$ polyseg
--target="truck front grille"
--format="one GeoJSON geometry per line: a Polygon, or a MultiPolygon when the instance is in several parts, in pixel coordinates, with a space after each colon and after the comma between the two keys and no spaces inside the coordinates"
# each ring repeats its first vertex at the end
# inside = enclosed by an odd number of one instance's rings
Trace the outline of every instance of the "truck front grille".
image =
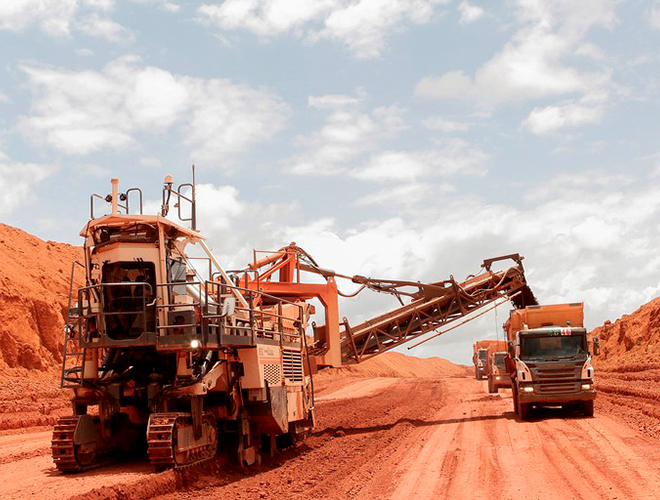
{"type": "MultiPolygon", "coordinates": [[[[539,380],[546,380],[565,381],[574,379],[576,375],[576,371],[573,367],[567,368],[545,368],[539,367],[537,370],[537,375],[539,380]]],[[[581,374],[577,373],[578,379],[581,374]]]]}
{"type": "Polygon", "coordinates": [[[571,381],[569,382],[541,382],[535,387],[535,391],[540,394],[563,394],[576,393],[580,391],[581,387],[580,382],[575,382],[571,381]]]}
{"type": "Polygon", "coordinates": [[[528,366],[532,372],[532,376],[535,383],[535,391],[540,394],[568,394],[581,392],[581,371],[584,361],[576,361],[578,362],[562,363],[551,362],[545,363],[528,363],[528,366]]]}

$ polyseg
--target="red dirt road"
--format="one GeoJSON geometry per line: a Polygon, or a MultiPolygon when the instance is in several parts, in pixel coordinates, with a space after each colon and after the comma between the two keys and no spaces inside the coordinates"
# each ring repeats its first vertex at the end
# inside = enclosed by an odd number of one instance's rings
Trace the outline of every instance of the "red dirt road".
{"type": "Polygon", "coordinates": [[[201,478],[192,489],[169,495],[165,498],[193,498],[200,494],[207,498],[389,498],[394,499],[411,498],[594,499],[660,499],[660,441],[644,436],[623,422],[603,413],[589,419],[559,411],[545,411],[532,422],[519,422],[513,417],[509,390],[500,395],[487,395],[485,383],[466,378],[447,378],[438,380],[410,379],[386,379],[345,381],[345,386],[332,390],[327,386],[321,388],[319,400],[319,428],[312,438],[282,459],[244,477],[234,474],[227,478],[201,478]],[[365,397],[356,397],[362,388],[365,397]]]}
{"type": "Polygon", "coordinates": [[[0,498],[68,498],[79,494],[81,498],[149,498],[161,493],[163,499],[188,498],[350,498],[404,498],[601,499],[660,499],[660,439],[642,434],[636,426],[607,411],[597,411],[595,418],[588,419],[559,411],[546,410],[531,422],[518,422],[512,413],[509,390],[497,395],[486,394],[485,383],[470,378],[410,379],[344,377],[318,381],[318,426],[312,437],[258,466],[247,469],[224,465],[222,459],[184,473],[152,473],[144,460],[66,477],[55,472],[49,459],[49,434],[41,430],[0,436],[0,498]]]}

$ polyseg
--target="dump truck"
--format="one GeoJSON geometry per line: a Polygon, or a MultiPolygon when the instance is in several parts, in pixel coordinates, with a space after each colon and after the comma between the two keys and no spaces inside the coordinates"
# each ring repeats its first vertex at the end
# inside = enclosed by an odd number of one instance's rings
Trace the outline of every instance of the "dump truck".
{"type": "Polygon", "coordinates": [[[502,351],[494,351],[489,354],[488,363],[488,387],[489,393],[497,393],[500,388],[511,388],[511,379],[509,374],[506,369],[506,359],[508,355],[508,351],[504,350],[502,351]]]}
{"type": "Polygon", "coordinates": [[[490,370],[490,354],[497,350],[506,350],[507,345],[506,341],[490,340],[484,340],[473,343],[473,363],[475,366],[475,378],[478,380],[488,377],[490,370]]]}
{"type": "Polygon", "coordinates": [[[593,416],[596,393],[592,357],[599,353],[598,337],[593,338],[584,327],[584,309],[583,302],[551,305],[535,305],[512,311],[504,326],[508,341],[507,369],[511,378],[514,410],[522,421],[529,419],[535,406],[559,406],[580,411],[586,416],[593,416]]]}

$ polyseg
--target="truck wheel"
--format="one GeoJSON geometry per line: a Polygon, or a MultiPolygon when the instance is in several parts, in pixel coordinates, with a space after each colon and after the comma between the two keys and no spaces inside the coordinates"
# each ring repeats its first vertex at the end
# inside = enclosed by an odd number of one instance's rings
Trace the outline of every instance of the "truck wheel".
{"type": "Polygon", "coordinates": [[[513,404],[514,410],[514,412],[517,416],[518,412],[518,394],[517,385],[513,382],[512,387],[513,404]]]}
{"type": "Polygon", "coordinates": [[[589,400],[587,401],[583,401],[582,404],[582,410],[583,414],[587,417],[593,417],[594,415],[594,402],[593,400],[589,400]]]}
{"type": "Polygon", "coordinates": [[[520,420],[525,421],[530,419],[531,417],[532,404],[530,403],[525,403],[519,402],[518,407],[518,412],[520,419],[520,420]]]}
{"type": "Polygon", "coordinates": [[[488,392],[491,393],[491,394],[496,392],[493,386],[493,384],[491,379],[489,376],[488,381],[488,392]]]}
{"type": "Polygon", "coordinates": [[[475,379],[479,380],[480,377],[479,376],[478,370],[476,366],[475,367],[475,379]]]}

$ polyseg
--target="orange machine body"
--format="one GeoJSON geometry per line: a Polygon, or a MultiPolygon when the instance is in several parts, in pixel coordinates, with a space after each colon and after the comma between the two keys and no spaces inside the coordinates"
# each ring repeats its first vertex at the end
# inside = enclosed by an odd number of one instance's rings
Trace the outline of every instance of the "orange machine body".
{"type": "Polygon", "coordinates": [[[324,366],[337,367],[342,366],[338,296],[336,281],[332,276],[325,276],[324,282],[318,283],[309,283],[301,282],[301,272],[306,270],[306,266],[300,262],[301,250],[293,241],[290,245],[276,252],[269,252],[267,256],[261,259],[256,259],[257,252],[254,253],[254,262],[248,265],[250,272],[246,273],[244,279],[248,282],[246,287],[275,297],[293,302],[300,301],[307,301],[315,298],[320,301],[325,311],[325,325],[313,325],[315,342],[324,342],[327,346],[326,351],[316,355],[316,365],[320,367],[324,366]]]}

